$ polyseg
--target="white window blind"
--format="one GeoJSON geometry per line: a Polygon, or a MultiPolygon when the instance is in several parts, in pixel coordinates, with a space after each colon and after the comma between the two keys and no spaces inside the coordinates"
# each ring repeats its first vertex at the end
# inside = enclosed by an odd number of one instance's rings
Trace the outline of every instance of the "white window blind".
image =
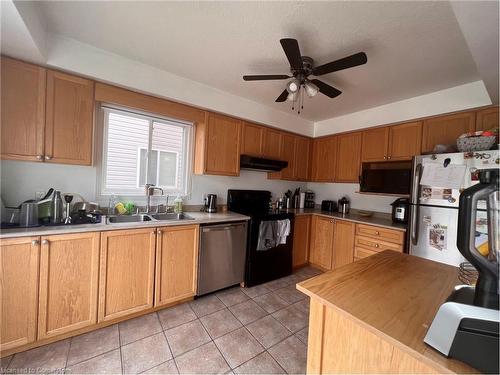
{"type": "Polygon", "coordinates": [[[136,195],[144,195],[144,185],[147,183],[162,187],[166,193],[187,194],[187,186],[191,125],[178,121],[150,116],[109,107],[103,107],[104,117],[103,151],[102,160],[101,194],[136,195]]]}

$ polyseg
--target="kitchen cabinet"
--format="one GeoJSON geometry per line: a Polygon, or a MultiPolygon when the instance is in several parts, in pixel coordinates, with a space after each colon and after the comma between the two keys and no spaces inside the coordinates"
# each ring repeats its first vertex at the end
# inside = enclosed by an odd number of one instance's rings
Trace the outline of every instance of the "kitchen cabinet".
{"type": "Polygon", "coordinates": [[[474,131],[475,129],[475,112],[465,112],[455,114],[427,119],[423,121],[422,136],[422,153],[430,153],[437,144],[450,144],[456,146],[456,140],[461,134],[474,131]]]}
{"type": "Polygon", "coordinates": [[[383,161],[387,159],[387,155],[389,140],[389,127],[382,127],[378,128],[370,129],[362,132],[362,155],[361,159],[363,162],[376,161],[383,161]]]}
{"type": "Polygon", "coordinates": [[[294,162],[295,166],[295,179],[301,181],[308,181],[310,173],[310,160],[311,146],[311,142],[309,138],[301,137],[295,137],[295,158],[294,162]]]}
{"type": "Polygon", "coordinates": [[[307,264],[308,260],[309,246],[311,226],[311,215],[297,215],[294,220],[293,243],[293,266],[294,268],[302,266],[307,264]]]}
{"type": "Polygon", "coordinates": [[[314,215],[312,219],[309,262],[313,264],[327,270],[331,269],[332,265],[332,256],[334,240],[334,229],[335,223],[332,218],[314,215]]]}
{"type": "Polygon", "coordinates": [[[495,106],[481,110],[476,112],[476,131],[483,130],[488,130],[494,128],[498,129],[499,125],[499,107],[495,106]]]}
{"type": "Polygon", "coordinates": [[[1,159],[27,160],[32,161],[43,160],[44,148],[45,110],[46,80],[46,69],[41,67],[8,58],[2,57],[1,62],[1,159]]]}
{"type": "Polygon", "coordinates": [[[354,258],[357,260],[373,255],[385,250],[390,250],[398,252],[404,252],[404,247],[405,233],[402,231],[363,224],[356,224],[354,240],[354,258]]]}
{"type": "Polygon", "coordinates": [[[357,132],[353,133],[348,133],[337,136],[336,174],[335,179],[336,182],[351,183],[355,183],[359,182],[361,151],[362,139],[361,132],[357,132]]]}
{"type": "Polygon", "coordinates": [[[98,320],[100,322],[128,315],[153,307],[153,292],[155,260],[155,248],[156,230],[152,228],[142,229],[107,231],[101,233],[101,239],[99,279],[99,297],[98,320]]]}
{"type": "Polygon", "coordinates": [[[279,177],[283,180],[294,180],[296,176],[295,155],[296,154],[295,141],[296,137],[294,135],[288,134],[283,133],[281,137],[282,140],[281,145],[281,155],[280,159],[288,162],[288,166],[279,172],[279,177]]]}
{"type": "Polygon", "coordinates": [[[420,155],[422,135],[422,122],[418,121],[389,127],[389,137],[387,159],[392,161],[411,160],[416,155],[420,155]]]}
{"type": "Polygon", "coordinates": [[[97,320],[97,303],[99,259],[99,232],[82,233],[48,236],[41,237],[40,274],[38,329],[38,340],[58,335],[96,324],[97,320]]]}
{"type": "Polygon", "coordinates": [[[213,113],[207,113],[207,117],[204,124],[198,124],[196,139],[196,148],[195,161],[195,173],[234,176],[239,176],[241,124],[241,120],[213,113]]]}
{"type": "Polygon", "coordinates": [[[263,142],[264,128],[261,126],[253,124],[247,122],[243,122],[242,128],[241,147],[240,153],[243,155],[250,155],[259,157],[263,155],[263,142]]]}
{"type": "Polygon", "coordinates": [[[269,128],[265,128],[264,132],[263,149],[263,156],[270,159],[281,160],[282,151],[281,146],[282,148],[282,132],[269,128]]]}
{"type": "Polygon", "coordinates": [[[39,237],[21,237],[23,238],[4,239],[0,240],[0,261],[1,265],[0,282],[1,307],[0,324],[0,342],[2,351],[12,349],[35,341],[36,337],[37,306],[38,296],[38,273],[40,249],[39,237]]]}
{"type": "Polygon", "coordinates": [[[355,224],[351,222],[340,220],[336,220],[335,222],[333,246],[332,261],[332,269],[335,269],[347,264],[352,263],[354,259],[354,246],[355,228],[355,224]]]}
{"type": "Polygon", "coordinates": [[[198,246],[199,240],[199,225],[187,225],[185,226],[177,226],[158,228],[157,233],[156,258],[155,293],[155,307],[167,305],[176,301],[182,300],[196,295],[197,279],[198,246]]]}
{"type": "Polygon", "coordinates": [[[92,151],[94,104],[94,85],[93,81],[60,72],[48,70],[47,76],[46,120],[45,127],[45,161],[57,163],[87,165],[92,165],[92,151]]]}
{"type": "Polygon", "coordinates": [[[311,180],[315,182],[334,182],[335,176],[337,157],[337,136],[329,136],[331,137],[318,138],[313,140],[312,145],[311,177],[311,180]]]}

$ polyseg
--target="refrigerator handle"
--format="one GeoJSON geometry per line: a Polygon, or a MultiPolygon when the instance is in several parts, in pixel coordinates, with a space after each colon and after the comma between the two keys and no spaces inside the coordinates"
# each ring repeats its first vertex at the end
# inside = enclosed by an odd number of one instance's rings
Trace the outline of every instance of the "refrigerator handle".
{"type": "Polygon", "coordinates": [[[420,163],[415,166],[415,168],[411,194],[411,203],[417,204],[419,203],[420,191],[421,187],[420,183],[422,174],[423,167],[421,163],[420,163]]]}
{"type": "Polygon", "coordinates": [[[411,242],[413,245],[417,245],[418,241],[419,218],[419,216],[418,212],[420,208],[420,207],[416,205],[412,205],[411,208],[411,216],[410,221],[411,225],[410,232],[411,242]]]}
{"type": "Polygon", "coordinates": [[[418,242],[419,218],[419,213],[418,200],[420,196],[421,191],[421,187],[420,183],[422,172],[423,167],[421,163],[418,163],[415,168],[414,182],[412,186],[412,196],[411,194],[412,203],[414,203],[411,208],[411,216],[410,220],[411,226],[410,231],[411,243],[416,246],[418,242]]]}

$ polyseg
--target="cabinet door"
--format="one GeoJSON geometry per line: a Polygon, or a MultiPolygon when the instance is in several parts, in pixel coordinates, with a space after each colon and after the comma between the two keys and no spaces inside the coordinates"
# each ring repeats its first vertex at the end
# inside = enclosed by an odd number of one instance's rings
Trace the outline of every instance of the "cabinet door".
{"type": "Polygon", "coordinates": [[[197,264],[198,258],[199,226],[195,225],[177,226],[158,228],[156,253],[155,300],[155,307],[164,305],[196,295],[197,281],[197,264]]]}
{"type": "Polygon", "coordinates": [[[44,145],[45,108],[46,78],[46,69],[33,65],[3,57],[1,57],[1,155],[3,159],[9,159],[43,161],[44,145]]]}
{"type": "Polygon", "coordinates": [[[387,160],[388,152],[389,127],[383,127],[362,131],[362,160],[367,162],[372,161],[382,161],[387,160]]]}
{"type": "Polygon", "coordinates": [[[453,144],[456,148],[456,140],[461,134],[474,131],[475,127],[475,112],[467,112],[457,114],[437,117],[432,119],[424,120],[423,124],[422,139],[422,153],[431,152],[437,144],[453,144]]]}
{"type": "Polygon", "coordinates": [[[332,265],[332,253],[334,237],[334,220],[330,218],[318,216],[313,216],[312,223],[312,229],[310,251],[310,262],[325,269],[331,269],[332,265]]]}
{"type": "Polygon", "coordinates": [[[281,139],[282,137],[282,133],[276,130],[266,128],[264,132],[263,151],[263,156],[267,158],[279,160],[281,159],[281,147],[282,143],[281,139]]]}
{"type": "Polygon", "coordinates": [[[263,127],[245,122],[243,124],[242,131],[241,148],[240,153],[243,155],[261,156],[263,152],[263,137],[264,131],[263,127]]]}
{"type": "Polygon", "coordinates": [[[311,215],[300,215],[295,217],[294,225],[293,242],[293,268],[298,267],[307,264],[308,260],[309,245],[310,235],[311,219],[311,215]]]}
{"type": "Polygon", "coordinates": [[[84,233],[48,236],[42,238],[40,266],[39,310],[38,329],[38,339],[59,335],[95,324],[97,320],[97,304],[99,257],[99,232],[84,233]]]}
{"type": "Polygon", "coordinates": [[[420,154],[421,144],[422,122],[414,122],[393,126],[390,127],[389,140],[389,149],[387,157],[390,160],[411,160],[413,156],[420,154]]]}
{"type": "Polygon", "coordinates": [[[240,136],[241,132],[241,121],[233,118],[217,114],[210,113],[208,121],[206,147],[206,164],[205,173],[211,174],[235,176],[239,175],[240,136]]]}
{"type": "Polygon", "coordinates": [[[153,303],[154,266],[155,260],[155,241],[156,233],[155,229],[137,229],[131,230],[106,231],[101,233],[100,272],[99,283],[99,303],[98,318],[99,322],[113,319],[151,308],[153,303]]]}
{"type": "Polygon", "coordinates": [[[488,130],[494,128],[498,129],[499,125],[499,107],[498,106],[490,108],[478,111],[476,115],[476,131],[483,130],[488,130]]]}
{"type": "Polygon", "coordinates": [[[281,160],[284,160],[288,162],[288,166],[280,171],[280,178],[284,180],[294,180],[296,175],[295,160],[295,136],[288,134],[283,134],[282,137],[281,160]]]}
{"type": "Polygon", "coordinates": [[[295,158],[295,174],[296,180],[303,181],[307,181],[309,178],[310,161],[311,143],[310,139],[302,137],[296,137],[295,158]]]}
{"type": "Polygon", "coordinates": [[[332,268],[335,269],[342,266],[354,262],[354,249],[355,227],[355,223],[339,220],[335,220],[335,232],[333,250],[333,255],[332,268]]]}
{"type": "Polygon", "coordinates": [[[317,182],[334,182],[337,154],[337,137],[327,137],[323,138],[315,139],[313,141],[311,180],[317,182]]]}
{"type": "Polygon", "coordinates": [[[0,240],[0,260],[1,264],[0,283],[1,298],[0,333],[0,342],[2,350],[9,350],[35,341],[36,337],[37,302],[39,256],[40,250],[39,237],[25,237],[0,240]]]}
{"type": "Polygon", "coordinates": [[[93,134],[94,82],[89,80],[63,73],[49,70],[47,74],[47,93],[45,139],[45,161],[58,163],[88,165],[92,165],[92,144],[93,134]]]}
{"type": "Polygon", "coordinates": [[[335,182],[350,182],[354,183],[359,182],[360,162],[361,146],[362,140],[361,133],[350,133],[338,136],[337,161],[335,182]]]}

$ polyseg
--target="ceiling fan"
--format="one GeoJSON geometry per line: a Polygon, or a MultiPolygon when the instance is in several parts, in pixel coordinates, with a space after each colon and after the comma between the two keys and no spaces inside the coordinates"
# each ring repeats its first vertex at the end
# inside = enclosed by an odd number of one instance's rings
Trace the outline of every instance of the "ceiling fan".
{"type": "Polygon", "coordinates": [[[367,57],[365,53],[361,52],[315,67],[313,66],[314,60],[310,57],[301,55],[298,43],[296,39],[288,38],[280,39],[281,45],[290,64],[291,76],[287,75],[243,75],[244,81],[269,80],[283,80],[293,78],[287,84],[285,90],[277,97],[276,102],[283,102],[288,99],[294,103],[299,100],[298,114],[303,107],[303,97],[304,91],[309,97],[313,97],[319,92],[331,98],[336,97],[341,94],[341,91],[317,79],[309,79],[309,75],[318,76],[365,64],[367,61],[367,57]]]}

